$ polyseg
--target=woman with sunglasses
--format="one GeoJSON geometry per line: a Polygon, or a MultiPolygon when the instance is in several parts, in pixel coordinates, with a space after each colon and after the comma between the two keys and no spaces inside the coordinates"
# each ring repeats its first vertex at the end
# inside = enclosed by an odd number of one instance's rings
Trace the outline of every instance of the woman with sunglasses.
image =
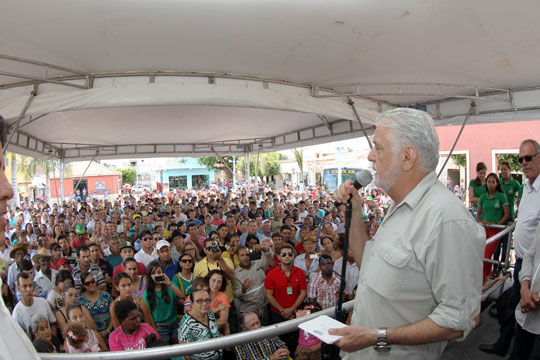
{"type": "MultiPolygon", "coordinates": [[[[185,314],[181,321],[178,333],[178,344],[201,341],[209,339],[220,337],[217,321],[215,315],[210,309],[210,305],[212,301],[209,294],[206,290],[196,290],[191,294],[192,300],[191,310],[185,314]]],[[[217,360],[221,359],[222,350],[215,350],[184,357],[185,360],[217,360]]]]}
{"type": "Polygon", "coordinates": [[[180,271],[174,276],[172,280],[172,284],[176,286],[180,290],[184,296],[178,299],[180,303],[184,304],[186,298],[191,294],[192,288],[193,277],[194,261],[192,255],[184,252],[179,258],[179,265],[180,271]]]}
{"type": "Polygon", "coordinates": [[[156,325],[152,317],[152,315],[145,301],[140,297],[133,295],[132,288],[132,277],[125,272],[119,272],[114,279],[114,285],[119,295],[111,304],[110,308],[111,322],[116,330],[121,324],[121,320],[117,318],[115,307],[118,302],[124,300],[133,301],[142,314],[143,321],[156,330],[156,325]]]}
{"type": "MultiPolygon", "coordinates": [[[[490,224],[505,225],[509,217],[509,209],[508,200],[499,181],[498,176],[494,173],[490,173],[486,179],[486,184],[487,192],[480,196],[478,203],[477,220],[485,225],[492,225],[490,224]]],[[[484,258],[491,258],[500,241],[500,239],[485,246],[485,251],[484,258]]],[[[492,264],[484,263],[483,280],[487,280],[492,271],[492,264]]],[[[501,229],[486,228],[486,238],[490,238],[502,230],[501,229]]]]}
{"type": "Polygon", "coordinates": [[[92,274],[87,272],[81,272],[81,294],[78,300],[78,304],[85,307],[91,315],[97,327],[98,332],[105,340],[113,329],[113,325],[111,321],[110,310],[110,305],[112,301],[112,298],[110,293],[98,289],[96,282],[92,274]]]}

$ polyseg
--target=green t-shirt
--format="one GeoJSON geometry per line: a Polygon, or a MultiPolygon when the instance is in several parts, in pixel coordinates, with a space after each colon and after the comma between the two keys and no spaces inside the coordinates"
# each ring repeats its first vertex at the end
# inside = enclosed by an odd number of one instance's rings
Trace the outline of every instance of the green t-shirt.
{"type": "Polygon", "coordinates": [[[522,192],[522,188],[520,184],[514,179],[510,179],[508,183],[504,183],[501,178],[501,184],[505,193],[506,194],[509,206],[509,211],[510,215],[514,214],[514,208],[516,192],[518,195],[518,199],[522,198],[521,197],[522,192]]]}
{"type": "MultiPolygon", "coordinates": [[[[170,324],[177,320],[177,311],[176,302],[177,298],[176,296],[170,287],[168,287],[167,290],[170,298],[169,303],[166,303],[162,297],[162,291],[156,291],[156,303],[153,309],[151,309],[151,313],[155,323],[170,324]]],[[[150,309],[150,305],[147,296],[147,290],[145,290],[143,294],[143,299],[147,304],[150,309]]]]}
{"type": "MultiPolygon", "coordinates": [[[[480,186],[475,185],[475,184],[474,180],[471,180],[469,187],[474,189],[474,194],[473,192],[474,197],[480,198],[481,196],[487,192],[486,187],[485,185],[478,185],[480,186]]],[[[472,208],[477,208],[478,206],[478,204],[473,204],[472,208]]]]}
{"type": "Polygon", "coordinates": [[[176,273],[172,280],[172,284],[174,285],[184,293],[185,297],[186,297],[190,295],[192,290],[192,286],[193,274],[191,276],[191,280],[185,280],[182,276],[181,278],[180,273],[176,273]]]}
{"type": "Polygon", "coordinates": [[[504,206],[508,206],[508,201],[505,193],[498,192],[497,191],[491,199],[488,193],[481,195],[478,206],[482,208],[482,213],[483,221],[494,223],[498,223],[502,219],[504,215],[504,206]]]}

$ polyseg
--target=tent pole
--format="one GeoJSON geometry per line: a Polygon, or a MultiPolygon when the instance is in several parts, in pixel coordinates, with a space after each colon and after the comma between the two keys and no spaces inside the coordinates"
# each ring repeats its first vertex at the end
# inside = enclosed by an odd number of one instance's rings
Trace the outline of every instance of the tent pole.
{"type": "Polygon", "coordinates": [[[350,105],[351,105],[354,115],[358,122],[364,135],[368,142],[368,144],[371,150],[373,147],[373,146],[369,137],[368,136],[363,124],[352,99],[349,96],[348,103],[350,105]]]}
{"type": "Polygon", "coordinates": [[[16,122],[15,126],[11,132],[9,137],[5,144],[3,144],[3,153],[5,153],[7,148],[11,141],[15,133],[18,129],[20,124],[21,119],[23,118],[27,110],[37,93],[37,86],[35,86],[33,91],[31,92],[29,97],[17,119],[16,122]]]}
{"type": "MultiPolygon", "coordinates": [[[[94,160],[97,155],[98,155],[99,151],[96,151],[96,153],[89,162],[86,168],[81,176],[78,181],[76,185],[74,186],[73,191],[72,193],[76,193],[75,192],[86,173],[89,167],[94,160]]],[[[85,201],[86,199],[82,200],[85,201]]]]}
{"type": "Polygon", "coordinates": [[[469,110],[464,120],[460,130],[445,161],[438,174],[437,179],[441,174],[446,166],[458,142],[466,124],[472,113],[476,107],[476,106],[473,100],[470,105],[469,110]]]}
{"type": "Polygon", "coordinates": [[[60,195],[62,204],[65,198],[64,180],[65,178],[65,165],[63,157],[60,160],[60,195]]]}

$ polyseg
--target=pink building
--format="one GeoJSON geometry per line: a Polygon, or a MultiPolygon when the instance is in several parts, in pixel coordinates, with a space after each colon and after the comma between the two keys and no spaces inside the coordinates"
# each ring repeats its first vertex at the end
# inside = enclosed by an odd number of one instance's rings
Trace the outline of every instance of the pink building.
{"type": "MultiPolygon", "coordinates": [[[[498,171],[496,154],[509,153],[518,153],[518,149],[522,140],[527,139],[534,139],[540,142],[540,121],[519,121],[514,122],[482,124],[466,125],[464,130],[454,150],[453,154],[463,154],[467,155],[468,168],[466,170],[466,174],[467,182],[476,176],[475,168],[477,163],[481,161],[487,165],[488,173],[498,171]]],[[[460,126],[442,126],[436,128],[440,141],[440,149],[441,157],[445,157],[449,152],[460,130],[460,126]]]]}

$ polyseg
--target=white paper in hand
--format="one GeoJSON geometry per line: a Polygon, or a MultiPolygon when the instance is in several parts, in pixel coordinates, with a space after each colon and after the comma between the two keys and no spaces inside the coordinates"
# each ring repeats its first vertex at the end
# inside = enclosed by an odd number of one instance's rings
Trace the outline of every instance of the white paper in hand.
{"type": "Polygon", "coordinates": [[[298,325],[299,328],[312,335],[316,337],[322,341],[328,344],[332,344],[342,338],[343,336],[330,335],[328,332],[329,329],[346,327],[347,325],[340,322],[326,315],[321,315],[321,316],[298,325]]]}

